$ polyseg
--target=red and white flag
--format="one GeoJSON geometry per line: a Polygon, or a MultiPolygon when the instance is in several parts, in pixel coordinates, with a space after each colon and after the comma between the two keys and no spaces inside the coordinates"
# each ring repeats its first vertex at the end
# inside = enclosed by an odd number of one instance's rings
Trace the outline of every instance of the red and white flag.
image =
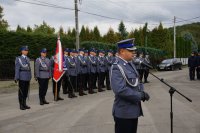
{"type": "Polygon", "coordinates": [[[56,51],[56,53],[54,57],[54,69],[53,78],[55,82],[58,82],[64,73],[63,68],[63,55],[62,46],[60,41],[60,37],[58,37],[56,51]]]}

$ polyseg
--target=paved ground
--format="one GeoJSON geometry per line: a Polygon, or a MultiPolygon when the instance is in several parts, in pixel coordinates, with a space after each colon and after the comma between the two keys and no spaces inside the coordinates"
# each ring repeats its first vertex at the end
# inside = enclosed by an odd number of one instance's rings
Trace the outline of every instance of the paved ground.
{"type": "MultiPolygon", "coordinates": [[[[65,99],[64,101],[54,102],[50,87],[47,96],[47,100],[52,102],[49,105],[41,106],[39,104],[37,89],[31,90],[30,95],[31,93],[29,104],[31,106],[31,110],[22,111],[18,109],[17,92],[0,94],[0,133],[114,133],[114,124],[111,113],[114,96],[112,91],[108,91],[91,95],[89,95],[75,99],[68,99],[66,95],[62,95],[65,99]]],[[[185,69],[180,71],[156,72],[153,73],[164,79],[178,90],[193,100],[192,104],[177,94],[174,94],[173,104],[174,108],[174,133],[200,133],[200,81],[189,81],[187,74],[189,70],[185,69]]],[[[139,119],[138,133],[170,133],[170,97],[168,92],[169,88],[164,85],[150,75],[150,84],[145,84],[146,90],[151,96],[151,101],[143,103],[144,116],[139,119]]],[[[33,86],[37,88],[37,84],[33,86]]]]}

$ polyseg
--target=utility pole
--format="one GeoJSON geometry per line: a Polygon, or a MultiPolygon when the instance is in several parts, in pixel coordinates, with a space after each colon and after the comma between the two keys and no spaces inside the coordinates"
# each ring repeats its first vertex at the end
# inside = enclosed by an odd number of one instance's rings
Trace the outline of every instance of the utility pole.
{"type": "Polygon", "coordinates": [[[174,15],[174,58],[176,58],[176,24],[175,26],[176,21],[176,17],[174,15]]]}
{"type": "Polygon", "coordinates": [[[147,40],[148,28],[148,24],[146,22],[145,25],[146,29],[145,34],[145,55],[147,52],[147,40]]]}
{"type": "Polygon", "coordinates": [[[77,0],[74,0],[75,4],[75,19],[76,33],[76,49],[78,50],[80,48],[79,43],[79,29],[78,16],[78,5],[77,0]]]}

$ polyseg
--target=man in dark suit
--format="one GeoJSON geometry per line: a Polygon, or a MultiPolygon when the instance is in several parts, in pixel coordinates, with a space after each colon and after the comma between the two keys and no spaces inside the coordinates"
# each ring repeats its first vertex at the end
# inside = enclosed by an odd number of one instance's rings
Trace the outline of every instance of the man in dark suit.
{"type": "Polygon", "coordinates": [[[113,108],[113,115],[115,123],[115,133],[137,133],[138,117],[143,116],[143,112],[141,106],[141,101],[148,101],[150,97],[149,97],[148,93],[144,92],[143,84],[139,82],[139,74],[136,69],[135,66],[132,61],[135,53],[136,48],[134,44],[133,43],[133,39],[126,39],[128,40],[123,40],[117,43],[118,47],[118,51],[119,55],[116,60],[111,67],[110,71],[110,75],[111,87],[115,95],[115,98],[113,108]]]}
{"type": "Polygon", "coordinates": [[[197,66],[197,61],[195,56],[195,52],[192,52],[190,57],[188,58],[188,62],[189,72],[190,80],[195,80],[195,69],[197,66]]]}

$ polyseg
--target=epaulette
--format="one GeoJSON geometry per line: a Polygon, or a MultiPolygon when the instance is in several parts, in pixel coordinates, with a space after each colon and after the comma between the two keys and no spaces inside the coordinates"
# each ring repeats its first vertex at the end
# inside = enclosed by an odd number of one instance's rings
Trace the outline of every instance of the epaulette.
{"type": "Polygon", "coordinates": [[[113,65],[117,65],[119,61],[117,59],[113,64],[113,65]]]}

